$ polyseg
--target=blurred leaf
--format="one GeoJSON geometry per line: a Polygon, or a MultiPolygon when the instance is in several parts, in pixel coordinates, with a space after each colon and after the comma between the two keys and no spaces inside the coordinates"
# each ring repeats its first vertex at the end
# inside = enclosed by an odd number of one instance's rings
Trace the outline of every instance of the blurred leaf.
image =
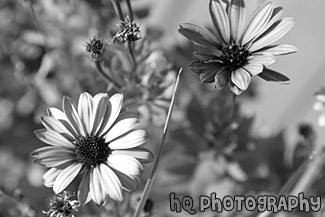
{"type": "Polygon", "coordinates": [[[172,164],[168,164],[166,165],[166,169],[168,172],[176,174],[188,178],[192,175],[194,169],[197,163],[197,159],[195,157],[178,152],[173,152],[166,156],[165,159],[166,160],[170,162],[172,161],[173,162],[172,164]]]}

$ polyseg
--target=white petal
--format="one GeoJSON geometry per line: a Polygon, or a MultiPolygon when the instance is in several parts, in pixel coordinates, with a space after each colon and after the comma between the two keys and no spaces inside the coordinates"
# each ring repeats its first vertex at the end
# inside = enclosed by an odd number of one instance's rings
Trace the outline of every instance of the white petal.
{"type": "Polygon", "coordinates": [[[117,149],[127,149],[136,147],[141,145],[147,141],[148,141],[149,136],[148,135],[144,130],[139,130],[141,129],[132,131],[124,136],[115,140],[110,143],[109,142],[109,146],[112,150],[117,149]]]}
{"type": "Polygon", "coordinates": [[[243,68],[253,76],[255,76],[263,71],[263,67],[264,68],[262,64],[251,64],[249,63],[242,67],[243,68]]]}
{"type": "Polygon", "coordinates": [[[87,136],[90,135],[92,127],[93,121],[93,114],[94,110],[93,101],[91,95],[85,92],[80,95],[78,103],[78,113],[80,117],[83,127],[84,128],[86,132],[85,132],[87,136]]]}
{"type": "Polygon", "coordinates": [[[104,187],[106,193],[114,200],[118,201],[122,201],[123,199],[122,186],[120,181],[116,175],[109,167],[104,164],[101,164],[100,167],[100,171],[101,171],[103,187],[104,187]]]}
{"type": "Polygon", "coordinates": [[[127,118],[129,119],[125,119],[118,122],[114,125],[113,126],[104,136],[105,140],[105,142],[109,142],[118,137],[128,132],[133,129],[139,125],[139,121],[138,118],[127,118]]]}
{"type": "MultiPolygon", "coordinates": [[[[265,33],[269,27],[271,27],[280,17],[283,11],[284,10],[280,7],[275,7],[277,8],[274,8],[271,16],[268,22],[267,23],[259,33],[255,35],[253,39],[255,40],[257,38],[261,35],[265,33]]],[[[248,47],[250,47],[253,42],[254,41],[251,41],[248,47]]]]}
{"type": "Polygon", "coordinates": [[[242,43],[243,45],[250,41],[262,32],[267,24],[272,14],[273,10],[273,4],[271,1],[264,6],[259,8],[255,11],[251,17],[248,25],[242,39],[242,43]]]}
{"type": "Polygon", "coordinates": [[[34,131],[35,135],[42,141],[50,145],[57,146],[63,146],[71,148],[72,148],[76,147],[69,141],[64,137],[58,133],[52,130],[46,129],[42,129],[34,131]]]}
{"type": "Polygon", "coordinates": [[[259,54],[265,54],[269,53],[273,55],[284,55],[297,52],[297,48],[295,46],[284,44],[280,45],[277,45],[265,47],[261,49],[254,52],[254,53],[259,54]]]}
{"type": "Polygon", "coordinates": [[[83,176],[80,184],[78,190],[78,199],[81,205],[83,205],[87,203],[91,200],[90,187],[90,174],[89,170],[86,170],[83,176]]]}
{"type": "Polygon", "coordinates": [[[231,82],[229,82],[229,87],[232,92],[236,95],[239,95],[244,91],[240,89],[235,85],[231,82]]]}
{"type": "Polygon", "coordinates": [[[95,110],[97,106],[99,102],[99,100],[100,102],[103,97],[108,97],[108,94],[106,93],[100,93],[96,94],[93,98],[93,102],[95,107],[94,106],[95,110]]]}
{"type": "Polygon", "coordinates": [[[229,43],[230,41],[230,27],[229,23],[228,16],[225,10],[221,4],[220,0],[211,0],[209,5],[210,13],[212,20],[220,36],[221,36],[225,43],[229,43]]]}
{"type": "Polygon", "coordinates": [[[82,166],[82,164],[78,163],[74,164],[72,164],[72,165],[64,169],[57,177],[53,186],[53,189],[56,194],[57,194],[63,191],[73,180],[78,174],[82,166]]]}
{"type": "Polygon", "coordinates": [[[43,176],[44,185],[47,187],[53,187],[55,180],[62,170],[56,168],[52,168],[48,170],[43,176]]]}
{"type": "Polygon", "coordinates": [[[66,97],[64,97],[63,102],[63,108],[64,112],[68,119],[71,124],[77,133],[82,136],[86,136],[85,131],[83,128],[78,112],[76,107],[70,98],[66,97]]]}
{"type": "Polygon", "coordinates": [[[98,166],[97,166],[93,168],[90,175],[90,193],[92,198],[95,203],[101,206],[103,206],[106,202],[106,193],[104,189],[103,188],[104,183],[103,182],[104,176],[103,178],[100,170],[98,166]]]}
{"type": "Polygon", "coordinates": [[[76,140],[76,139],[73,135],[61,122],[56,119],[52,117],[41,117],[41,121],[44,126],[48,129],[52,130],[60,134],[68,140],[71,141],[71,142],[76,140]]]}
{"type": "Polygon", "coordinates": [[[116,170],[114,170],[115,175],[116,174],[122,185],[122,187],[128,191],[134,192],[135,191],[139,188],[139,178],[133,176],[127,175],[116,170]]]}
{"type": "Polygon", "coordinates": [[[120,114],[116,120],[116,122],[118,122],[125,119],[131,118],[135,118],[139,119],[139,117],[138,113],[137,113],[133,111],[126,111],[128,112],[124,112],[120,114]]]}
{"type": "Polygon", "coordinates": [[[281,7],[275,7],[273,11],[270,19],[262,32],[262,33],[275,23],[281,16],[283,11],[283,8],[281,7]]]}
{"type": "Polygon", "coordinates": [[[211,32],[204,28],[195,24],[187,23],[183,23],[179,26],[181,27],[178,30],[180,34],[181,34],[191,41],[192,43],[202,47],[214,48],[221,49],[222,45],[220,43],[222,40],[215,35],[211,33],[211,32]]]}
{"type": "Polygon", "coordinates": [[[69,165],[76,160],[75,156],[74,151],[69,148],[62,147],[56,146],[48,146],[37,149],[31,153],[31,156],[35,158],[34,162],[38,163],[47,167],[60,167],[69,165]]]}
{"type": "Polygon", "coordinates": [[[272,25],[269,29],[255,41],[249,49],[252,53],[253,52],[262,48],[270,44],[271,44],[281,38],[290,31],[294,24],[294,19],[292,18],[283,18],[272,25]]]}
{"type": "Polygon", "coordinates": [[[246,90],[249,84],[251,79],[251,75],[245,70],[241,68],[239,68],[232,72],[231,77],[232,82],[239,88],[242,90],[246,90]]]}
{"type": "Polygon", "coordinates": [[[232,0],[231,3],[229,14],[230,27],[231,31],[231,35],[234,41],[236,42],[240,39],[244,26],[245,18],[245,14],[246,10],[245,9],[245,5],[244,0],[232,0]]]}
{"type": "Polygon", "coordinates": [[[154,157],[152,153],[148,150],[144,148],[138,147],[134,148],[125,150],[116,150],[112,151],[112,155],[127,155],[135,158],[140,161],[138,162],[144,163],[148,163],[152,161],[154,157]]]}
{"type": "Polygon", "coordinates": [[[130,156],[124,155],[110,155],[107,160],[107,165],[119,171],[128,175],[135,176],[136,176],[140,175],[143,169],[143,168],[140,162],[134,158],[130,156]]]}
{"type": "Polygon", "coordinates": [[[268,66],[274,63],[275,61],[275,59],[273,55],[269,54],[263,54],[261,55],[253,55],[248,58],[248,63],[251,64],[260,64],[267,67],[268,66]]]}
{"type": "Polygon", "coordinates": [[[58,120],[64,120],[68,121],[67,117],[66,116],[63,112],[56,108],[48,108],[48,110],[47,111],[49,116],[54,118],[58,120]]]}
{"type": "Polygon", "coordinates": [[[63,112],[56,108],[50,108],[46,111],[48,112],[48,116],[53,118],[57,120],[63,124],[68,130],[68,131],[72,133],[75,138],[78,138],[79,136],[77,132],[78,131],[75,131],[65,114],[63,112]]]}
{"type": "Polygon", "coordinates": [[[97,94],[94,99],[95,107],[95,112],[94,116],[92,132],[91,133],[92,135],[96,135],[98,132],[102,124],[107,124],[107,122],[105,123],[103,122],[105,118],[108,122],[111,111],[107,94],[97,95],[99,94],[97,94]],[[98,98],[101,96],[101,97],[99,100],[98,98]]]}
{"type": "Polygon", "coordinates": [[[119,114],[122,107],[123,99],[123,95],[121,94],[115,94],[109,99],[111,106],[111,110],[108,122],[105,125],[103,129],[100,129],[99,135],[101,136],[109,130],[109,129],[115,121],[117,118],[119,114]]]}

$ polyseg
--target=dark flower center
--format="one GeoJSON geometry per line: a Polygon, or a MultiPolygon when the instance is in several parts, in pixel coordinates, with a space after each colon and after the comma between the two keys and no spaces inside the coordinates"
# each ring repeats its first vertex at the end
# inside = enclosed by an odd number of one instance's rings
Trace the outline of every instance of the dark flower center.
{"type": "Polygon", "coordinates": [[[94,167],[98,165],[107,161],[107,159],[111,152],[111,150],[108,146],[108,144],[104,142],[104,139],[96,137],[92,137],[90,136],[86,138],[83,137],[79,139],[76,143],[76,149],[75,154],[76,152],[78,160],[88,166],[94,167]]]}
{"type": "Polygon", "coordinates": [[[237,45],[231,45],[227,47],[224,47],[222,50],[222,54],[220,58],[227,67],[236,68],[238,68],[246,64],[247,63],[247,59],[249,55],[249,52],[242,47],[237,45]]]}

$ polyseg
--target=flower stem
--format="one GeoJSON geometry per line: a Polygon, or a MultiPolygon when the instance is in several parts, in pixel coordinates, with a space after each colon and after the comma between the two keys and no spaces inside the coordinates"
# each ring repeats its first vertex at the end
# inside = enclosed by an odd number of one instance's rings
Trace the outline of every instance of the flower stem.
{"type": "Polygon", "coordinates": [[[119,93],[119,91],[121,88],[121,86],[112,79],[109,75],[104,72],[101,65],[100,60],[94,60],[96,68],[97,68],[97,70],[102,77],[109,83],[112,83],[117,90],[119,93]]]}
{"type": "Polygon", "coordinates": [[[114,4],[115,10],[116,10],[118,15],[119,15],[120,20],[124,22],[125,21],[123,13],[121,8],[120,1],[121,0],[112,0],[113,6],[114,4]]]}
{"type": "MultiPolygon", "coordinates": [[[[323,153],[320,155],[316,156],[316,152],[312,152],[308,158],[306,159],[304,163],[303,162],[296,171],[289,179],[282,188],[277,195],[279,196],[282,195],[286,195],[290,190],[291,188],[292,190],[291,191],[290,195],[292,195],[296,196],[300,193],[308,190],[311,185],[316,179],[320,173],[324,163],[325,153],[323,153]],[[292,186],[293,187],[296,182],[296,186],[292,189],[292,186]],[[296,181],[300,176],[300,180],[296,181]]],[[[260,214],[256,216],[258,217],[268,217],[273,212],[267,210],[260,214]]]]}
{"type": "Polygon", "coordinates": [[[129,13],[129,17],[131,22],[132,22],[134,18],[134,14],[132,8],[132,6],[130,0],[126,0],[129,13]]]}
{"type": "Polygon", "coordinates": [[[168,112],[163,131],[163,136],[161,142],[159,146],[154,160],[152,169],[150,174],[143,192],[139,203],[135,213],[133,217],[139,217],[141,213],[148,198],[155,176],[159,162],[163,147],[166,137],[170,118],[173,110],[175,97],[179,82],[182,71],[182,67],[179,71],[176,81],[171,101],[168,112]]]}
{"type": "Polygon", "coordinates": [[[303,173],[307,167],[308,165],[313,159],[315,155],[315,152],[313,152],[299,167],[291,176],[285,184],[280,190],[278,194],[278,196],[285,194],[287,194],[292,188],[296,182],[303,173]]]}
{"type": "Polygon", "coordinates": [[[129,41],[127,45],[129,52],[131,56],[132,60],[134,64],[133,70],[135,71],[135,70],[137,66],[137,64],[134,54],[132,47],[131,41],[129,41]]]}
{"type": "Polygon", "coordinates": [[[321,152],[323,152],[314,157],[316,159],[312,161],[301,178],[298,182],[295,187],[291,192],[292,195],[297,195],[302,192],[307,191],[315,180],[316,180],[319,175],[320,174],[325,162],[324,163],[325,158],[325,154],[322,150],[321,152]]]}

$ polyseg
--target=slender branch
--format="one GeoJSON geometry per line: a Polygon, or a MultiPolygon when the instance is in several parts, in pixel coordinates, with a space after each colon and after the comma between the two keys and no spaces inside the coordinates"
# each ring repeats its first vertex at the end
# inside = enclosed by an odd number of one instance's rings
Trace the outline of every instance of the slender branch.
{"type": "Polygon", "coordinates": [[[132,7],[130,0],[126,0],[129,13],[129,16],[131,23],[134,19],[134,15],[132,7]]]}
{"type": "MultiPolygon", "coordinates": [[[[292,195],[296,196],[300,193],[308,190],[311,185],[319,175],[324,163],[325,154],[323,153],[317,156],[316,157],[316,152],[313,152],[288,180],[283,187],[279,192],[277,195],[279,196],[285,194],[290,191],[290,190],[296,182],[297,183],[293,190],[291,191],[290,195],[292,195]],[[300,176],[300,180],[296,181],[300,176]],[[301,176],[302,172],[304,174],[301,176]]],[[[273,212],[267,210],[260,214],[256,216],[258,217],[268,217],[273,212]]]]}
{"type": "Polygon", "coordinates": [[[308,191],[313,182],[316,180],[320,173],[324,165],[325,158],[325,154],[322,150],[321,153],[316,156],[314,161],[312,162],[311,163],[308,168],[303,175],[295,187],[291,192],[292,195],[297,195],[302,192],[307,191],[308,191]]]}
{"type": "Polygon", "coordinates": [[[163,132],[163,136],[160,144],[158,147],[157,153],[154,160],[152,169],[148,179],[146,185],[142,194],[141,199],[135,212],[134,217],[139,217],[141,213],[148,198],[150,191],[152,187],[155,176],[159,162],[166,137],[170,118],[173,110],[175,97],[179,82],[182,71],[182,67],[179,71],[176,81],[171,101],[167,116],[164,127],[163,132]]]}
{"type": "Polygon", "coordinates": [[[118,90],[117,89],[118,93],[121,88],[121,86],[112,79],[109,75],[104,72],[101,65],[100,60],[94,60],[96,68],[97,68],[97,70],[102,77],[109,83],[112,83],[118,90]]]}
{"type": "Polygon", "coordinates": [[[137,67],[137,63],[135,57],[132,47],[131,41],[129,41],[127,45],[129,52],[131,56],[132,60],[134,64],[133,70],[135,71],[136,67],[137,67]]]}
{"type": "Polygon", "coordinates": [[[299,178],[303,173],[307,167],[310,162],[312,161],[315,156],[315,152],[313,152],[298,168],[291,176],[288,180],[280,190],[278,194],[278,196],[285,194],[287,194],[292,188],[299,178]]]}
{"type": "Polygon", "coordinates": [[[123,13],[121,8],[120,1],[121,0],[111,0],[120,19],[120,20],[124,22],[125,21],[123,13]]]}

